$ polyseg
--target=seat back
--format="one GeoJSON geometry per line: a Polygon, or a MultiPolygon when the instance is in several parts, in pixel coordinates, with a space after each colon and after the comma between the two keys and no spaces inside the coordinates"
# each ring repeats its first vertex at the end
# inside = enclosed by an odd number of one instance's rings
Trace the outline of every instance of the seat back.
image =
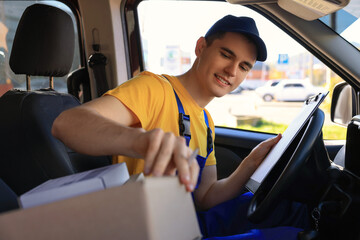
{"type": "Polygon", "coordinates": [[[19,208],[19,205],[17,201],[17,195],[8,187],[6,183],[5,184],[1,178],[0,179],[0,213],[1,213],[19,208]]]}
{"type": "Polygon", "coordinates": [[[355,115],[357,116],[353,116],[347,127],[346,142],[344,146],[340,149],[334,159],[334,163],[347,169],[347,170],[360,177],[360,150],[359,146],[360,138],[360,115],[355,115]]]}
{"type": "MultiPolygon", "coordinates": [[[[63,111],[81,104],[74,96],[57,92],[50,88],[37,91],[27,91],[13,90],[9,91],[0,98],[0,131],[2,135],[0,139],[0,176],[15,193],[19,195],[33,188],[47,180],[110,164],[112,159],[108,156],[100,157],[92,157],[79,154],[66,147],[63,143],[52,136],[51,129],[54,119],[63,111]]],[[[59,77],[68,74],[71,66],[74,53],[74,27],[70,16],[60,9],[50,6],[39,4],[35,4],[26,9],[18,25],[10,57],[10,66],[15,74],[24,74],[28,76],[38,76],[59,77]]]]}

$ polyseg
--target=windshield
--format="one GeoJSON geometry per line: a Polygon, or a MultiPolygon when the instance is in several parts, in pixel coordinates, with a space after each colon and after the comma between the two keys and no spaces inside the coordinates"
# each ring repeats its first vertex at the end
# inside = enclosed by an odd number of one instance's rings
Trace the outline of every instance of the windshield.
{"type": "Polygon", "coordinates": [[[328,15],[320,19],[323,22],[330,27],[350,43],[359,50],[360,48],[360,19],[359,21],[360,13],[360,1],[352,0],[345,8],[330,15],[328,15]]]}

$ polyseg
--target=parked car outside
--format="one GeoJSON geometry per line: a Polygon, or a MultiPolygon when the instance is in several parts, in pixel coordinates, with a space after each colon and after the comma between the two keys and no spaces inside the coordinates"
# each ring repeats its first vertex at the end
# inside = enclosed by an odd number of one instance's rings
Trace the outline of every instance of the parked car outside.
{"type": "Polygon", "coordinates": [[[285,79],[283,80],[277,80],[267,82],[264,86],[260,87],[255,90],[258,95],[265,101],[268,102],[273,100],[282,101],[303,101],[312,96],[319,93],[324,91],[324,89],[320,87],[313,86],[307,79],[285,79]]]}
{"type": "Polygon", "coordinates": [[[274,99],[278,101],[304,101],[310,97],[324,91],[324,89],[320,87],[316,87],[309,82],[308,80],[298,79],[290,79],[288,80],[283,80],[278,83],[274,88],[274,99]]]}
{"type": "Polygon", "coordinates": [[[264,101],[268,102],[273,100],[274,98],[274,87],[278,84],[280,80],[268,80],[264,85],[255,89],[255,91],[264,101]]]}
{"type": "Polygon", "coordinates": [[[241,86],[239,86],[231,92],[229,93],[232,94],[241,94],[244,89],[245,91],[245,88],[240,85],[241,86]]]}

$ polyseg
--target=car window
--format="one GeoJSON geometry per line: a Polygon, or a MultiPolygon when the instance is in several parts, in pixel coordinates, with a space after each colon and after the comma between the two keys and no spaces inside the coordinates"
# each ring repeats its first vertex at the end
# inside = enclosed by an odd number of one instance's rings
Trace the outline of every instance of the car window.
{"type": "MultiPolygon", "coordinates": [[[[270,21],[256,12],[244,6],[231,4],[226,2],[192,1],[150,1],[141,1],[138,7],[138,12],[144,69],[160,74],[165,73],[175,75],[181,74],[188,70],[195,59],[194,49],[196,41],[200,36],[204,36],[209,27],[216,21],[227,14],[232,14],[238,16],[249,16],[255,19],[262,37],[267,45],[268,55],[266,62],[257,62],[240,87],[224,97],[214,99],[206,108],[209,110],[216,126],[237,128],[261,132],[276,133],[283,132],[300,111],[304,100],[320,91],[331,90],[336,83],[343,80],[328,68],[322,62],[270,21]],[[278,82],[295,80],[301,83],[292,84],[291,92],[283,84],[280,88],[278,82]],[[306,89],[301,82],[308,83],[306,89]]],[[[346,129],[333,123],[329,120],[331,99],[328,97],[320,107],[327,114],[323,130],[324,139],[345,139],[346,129]]]]}
{"type": "Polygon", "coordinates": [[[277,86],[276,85],[280,82],[276,81],[271,83],[271,87],[277,86]]]}
{"type": "MultiPolygon", "coordinates": [[[[62,9],[68,13],[72,18],[75,26],[76,26],[75,18],[69,7],[58,1],[0,1],[0,96],[10,89],[14,88],[24,90],[26,89],[26,75],[18,75],[14,74],[9,65],[9,59],[12,47],[12,43],[15,35],[16,29],[22,14],[27,7],[36,3],[42,3],[51,5],[62,9]]],[[[31,76],[31,89],[34,90],[49,87],[49,78],[47,77],[31,76]]],[[[80,58],[78,40],[77,28],[74,27],[75,33],[75,52],[71,70],[77,69],[80,65],[80,58]]],[[[54,78],[54,89],[60,92],[67,92],[66,76],[62,77],[58,77],[54,78]]]]}
{"type": "Polygon", "coordinates": [[[292,87],[303,88],[305,87],[301,84],[287,84],[289,85],[285,85],[285,87],[292,87]]]}

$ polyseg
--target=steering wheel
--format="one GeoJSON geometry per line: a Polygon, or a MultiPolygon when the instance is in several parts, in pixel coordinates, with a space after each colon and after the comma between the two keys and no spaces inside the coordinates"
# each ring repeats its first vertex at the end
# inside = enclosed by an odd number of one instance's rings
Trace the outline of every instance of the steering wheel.
{"type": "Polygon", "coordinates": [[[284,161],[285,160],[280,159],[265,178],[254,195],[250,203],[248,211],[248,216],[249,220],[256,223],[262,220],[274,209],[283,193],[290,188],[295,179],[298,177],[301,167],[305,165],[310,156],[317,139],[321,136],[323,123],[324,123],[324,113],[319,109],[317,109],[302,129],[294,139],[300,139],[294,149],[293,153],[289,159],[284,161]]]}

